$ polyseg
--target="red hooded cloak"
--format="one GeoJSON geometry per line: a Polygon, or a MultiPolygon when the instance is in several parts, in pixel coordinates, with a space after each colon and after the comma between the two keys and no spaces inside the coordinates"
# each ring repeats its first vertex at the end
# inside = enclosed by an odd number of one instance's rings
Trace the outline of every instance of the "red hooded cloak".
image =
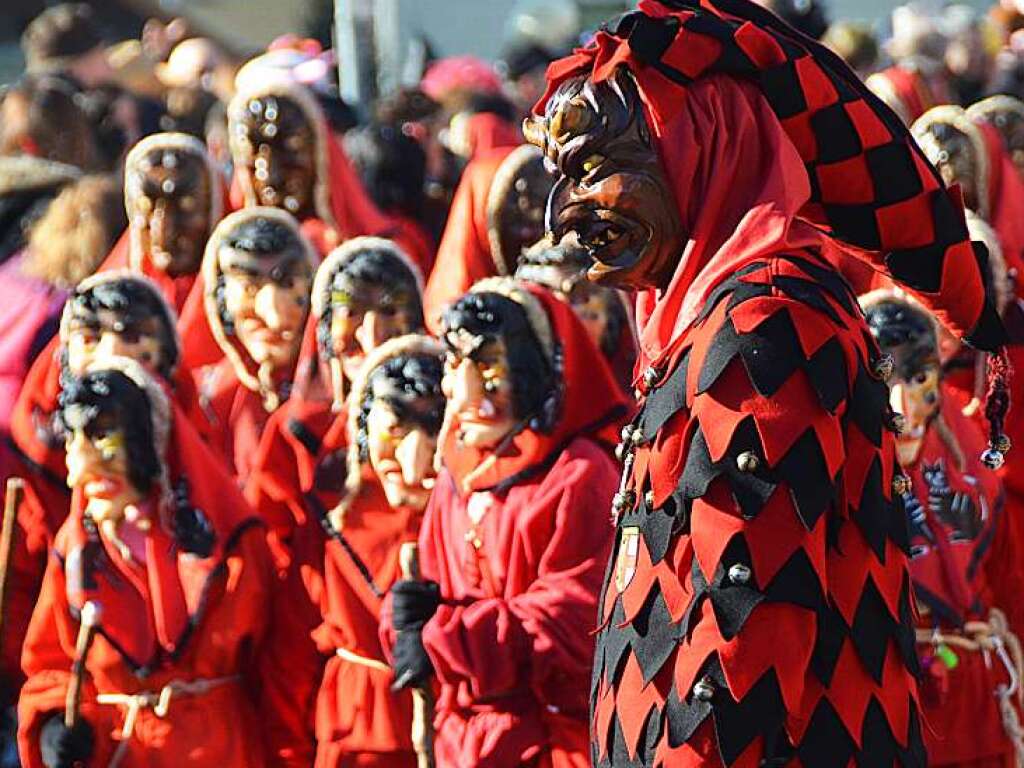
{"type": "MultiPolygon", "coordinates": [[[[549,434],[527,428],[514,439],[512,447],[502,458],[457,446],[454,426],[441,446],[444,462],[418,538],[422,578],[439,582],[442,604],[423,630],[423,643],[435,669],[440,688],[436,719],[435,753],[438,766],[517,766],[535,760],[543,766],[585,766],[586,759],[586,684],[591,668],[590,628],[611,533],[605,510],[614,490],[614,472],[609,450],[627,406],[610,370],[570,307],[537,286],[528,291],[540,304],[563,354],[559,418],[549,434]],[[469,507],[488,509],[477,526],[470,522],[469,507]],[[490,468],[480,473],[481,461],[490,468]]],[[[381,630],[388,647],[394,638],[386,615],[381,630]]],[[[486,281],[475,290],[495,290],[494,284],[486,281]]]]}
{"type": "Polygon", "coordinates": [[[81,608],[90,600],[102,608],[97,636],[87,659],[81,712],[95,731],[96,745],[90,764],[107,765],[119,751],[126,764],[215,767],[310,764],[313,748],[305,726],[312,702],[300,700],[291,688],[288,667],[281,663],[295,642],[292,628],[279,616],[285,597],[275,579],[262,529],[212,454],[177,408],[169,406],[161,390],[135,366],[111,361],[147,388],[157,443],[163,445],[164,477],[148,504],[154,512],[152,528],[145,538],[145,562],[128,561],[84,523],[85,498],[75,490],[70,515],[58,534],[26,640],[22,662],[28,678],[19,703],[19,751],[25,767],[42,768],[38,737],[43,723],[63,711],[81,608]],[[212,544],[198,548],[171,528],[175,512],[168,490],[187,486],[188,502],[199,511],[212,534],[212,544]],[[129,732],[129,703],[122,695],[172,690],[166,712],[143,703],[129,732]]]}

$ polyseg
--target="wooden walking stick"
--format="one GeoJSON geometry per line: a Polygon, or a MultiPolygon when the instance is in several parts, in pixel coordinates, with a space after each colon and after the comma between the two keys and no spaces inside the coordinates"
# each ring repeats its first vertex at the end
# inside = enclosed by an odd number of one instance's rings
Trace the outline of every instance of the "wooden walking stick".
{"type": "Polygon", "coordinates": [[[76,644],[76,656],[72,665],[71,676],[66,696],[64,722],[67,728],[73,728],[78,721],[80,707],[82,687],[85,675],[87,657],[91,646],[100,617],[100,609],[98,604],[92,601],[86,601],[80,613],[80,626],[76,644]]]}
{"type": "MultiPolygon", "coordinates": [[[[413,718],[411,730],[411,737],[417,757],[418,768],[434,768],[433,740],[434,702],[433,692],[428,683],[421,688],[412,689],[413,703],[413,718]]],[[[414,541],[401,544],[400,553],[400,565],[402,577],[407,580],[419,580],[418,546],[414,541]]]]}
{"type": "Polygon", "coordinates": [[[17,477],[10,477],[7,482],[6,486],[2,527],[0,531],[0,639],[2,639],[7,608],[7,595],[9,579],[9,573],[15,545],[16,520],[18,511],[24,494],[24,479],[17,477]]]}

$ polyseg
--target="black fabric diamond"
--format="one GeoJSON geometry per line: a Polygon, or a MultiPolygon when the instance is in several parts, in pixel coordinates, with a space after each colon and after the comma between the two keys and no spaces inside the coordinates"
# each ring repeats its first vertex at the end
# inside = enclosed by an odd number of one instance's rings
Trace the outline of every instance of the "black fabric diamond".
{"type": "Polygon", "coordinates": [[[677,645],[677,626],[673,624],[659,586],[656,582],[647,597],[643,606],[631,623],[632,635],[630,642],[635,657],[642,671],[644,685],[648,684],[659,673],[677,645]]]}
{"type": "Polygon", "coordinates": [[[867,708],[862,728],[861,741],[861,750],[856,756],[856,763],[859,768],[876,768],[880,766],[890,766],[898,764],[901,750],[892,732],[882,707],[873,696],[867,708]]]}
{"type": "Polygon", "coordinates": [[[796,71],[795,61],[788,61],[781,65],[767,70],[760,74],[761,87],[773,110],[781,120],[806,112],[808,106],[803,94],[803,89],[796,71]]]}
{"type": "Polygon", "coordinates": [[[808,556],[802,548],[798,548],[774,577],[765,591],[768,599],[773,602],[782,602],[799,606],[818,612],[825,610],[825,595],[808,556]]]}
{"type": "Polygon", "coordinates": [[[858,371],[855,379],[847,413],[863,434],[875,447],[881,448],[882,433],[884,418],[888,404],[888,390],[885,384],[872,377],[865,368],[862,361],[858,361],[858,371]]]}
{"type": "Polygon", "coordinates": [[[887,268],[896,280],[922,292],[938,292],[941,286],[946,246],[940,244],[918,249],[892,251],[885,259],[887,268]]]}
{"type": "Polygon", "coordinates": [[[838,314],[825,298],[823,289],[808,280],[784,275],[780,275],[773,278],[773,285],[783,292],[787,296],[811,307],[825,315],[837,325],[844,325],[838,314]]]}
{"type": "MultiPolygon", "coordinates": [[[[709,595],[718,628],[724,639],[728,641],[738,634],[755,608],[765,600],[765,595],[756,589],[756,582],[753,577],[745,584],[735,584],[729,578],[728,574],[732,566],[740,564],[752,569],[750,553],[743,536],[738,534],[732,538],[724,551],[715,571],[715,575],[709,590],[709,595]]],[[[698,567],[694,557],[694,568],[698,567]]]]}
{"type": "MultiPolygon", "coordinates": [[[[640,527],[645,544],[653,565],[656,565],[664,559],[675,533],[676,518],[671,512],[661,508],[649,512],[645,517],[640,527]]],[[[674,507],[673,501],[669,499],[667,503],[674,507]]]]}
{"type": "Polygon", "coordinates": [[[843,644],[849,635],[849,629],[838,609],[832,606],[828,606],[820,610],[817,617],[817,629],[815,639],[815,645],[811,657],[810,666],[821,683],[826,687],[830,686],[843,644]]]}
{"type": "Polygon", "coordinates": [[[836,338],[832,338],[813,354],[805,366],[810,382],[817,393],[821,406],[834,415],[839,405],[847,399],[849,382],[846,358],[841,342],[836,338]]]}
{"type": "Polygon", "coordinates": [[[807,258],[793,255],[788,255],[783,258],[795,265],[811,278],[816,285],[827,292],[843,309],[847,314],[854,315],[859,314],[856,298],[851,287],[842,276],[826,263],[816,263],[807,258]]]}
{"type": "Polygon", "coordinates": [[[668,420],[685,407],[686,399],[687,372],[689,363],[689,349],[679,361],[675,369],[664,383],[647,396],[638,424],[646,442],[652,440],[668,420]]]}
{"type": "Polygon", "coordinates": [[[679,28],[679,21],[675,18],[667,18],[657,19],[637,12],[624,19],[617,36],[622,36],[626,25],[632,16],[632,21],[627,35],[631,51],[642,61],[646,64],[652,64],[659,61],[672,42],[679,28]]]}
{"type": "Polygon", "coordinates": [[[875,197],[880,205],[888,205],[904,201],[920,194],[924,189],[910,151],[904,143],[890,143],[865,151],[866,162],[873,181],[875,197]]]}
{"type": "MultiPolygon", "coordinates": [[[[882,488],[882,472],[880,455],[876,454],[866,477],[859,503],[854,515],[854,519],[878,560],[884,564],[886,543],[891,525],[891,519],[894,511],[891,504],[884,496],[882,488]]],[[[903,521],[907,520],[904,514],[903,521]]]]}
{"type": "Polygon", "coordinates": [[[808,428],[789,450],[778,464],[776,471],[779,478],[787,483],[793,499],[797,513],[807,530],[812,530],[820,517],[832,502],[835,496],[835,487],[833,479],[829,474],[823,453],[816,434],[813,428],[808,428]]]}
{"type": "Polygon", "coordinates": [[[885,658],[888,644],[897,628],[878,589],[872,579],[868,577],[857,608],[850,631],[850,637],[862,662],[877,683],[881,684],[885,658]]]}
{"type": "Polygon", "coordinates": [[[664,714],[668,743],[671,748],[675,748],[687,742],[711,713],[711,703],[694,698],[691,693],[687,691],[689,702],[685,699],[681,698],[673,688],[666,700],[664,714]]]}
{"type": "Polygon", "coordinates": [[[782,726],[786,715],[786,710],[774,670],[768,670],[739,702],[735,702],[723,692],[716,696],[712,710],[718,746],[723,762],[726,766],[732,765],[757,736],[766,735],[774,736],[782,726]]]}
{"type": "Polygon", "coordinates": [[[871,206],[853,204],[851,205],[822,203],[827,217],[832,224],[834,230],[841,238],[861,243],[863,247],[869,250],[878,250],[881,246],[881,237],[874,210],[871,206]]]}
{"type": "Polygon", "coordinates": [[[856,744],[827,698],[822,697],[816,707],[803,739],[798,749],[798,755],[803,765],[815,768],[846,768],[857,749],[856,744]]]}
{"type": "Polygon", "coordinates": [[[624,666],[625,651],[629,648],[629,634],[619,626],[625,621],[625,615],[621,597],[616,599],[608,625],[601,632],[599,636],[599,642],[603,652],[605,680],[610,684],[618,680],[622,673],[624,666]]]}
{"type": "Polygon", "coordinates": [[[810,124],[816,138],[821,137],[818,141],[818,153],[817,160],[819,164],[832,163],[850,159],[861,153],[862,145],[859,134],[843,104],[839,102],[818,111],[810,117],[810,124]]]}

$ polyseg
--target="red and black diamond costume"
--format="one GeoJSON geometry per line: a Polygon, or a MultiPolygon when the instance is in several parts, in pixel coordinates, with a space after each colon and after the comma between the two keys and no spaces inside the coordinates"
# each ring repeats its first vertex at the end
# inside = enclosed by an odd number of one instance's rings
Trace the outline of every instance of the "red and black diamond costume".
{"type": "Polygon", "coordinates": [[[843,246],[914,290],[953,328],[983,346],[1001,342],[999,324],[988,304],[958,197],[946,191],[895,115],[871,95],[838,58],[745,0],[693,3],[640,1],[638,12],[628,13],[587,47],[549,69],[552,90],[579,74],[604,83],[625,66],[636,80],[654,147],[673,187],[678,213],[689,239],[665,290],[640,295],[642,411],[626,435],[624,481],[616,502],[618,534],[602,602],[592,690],[592,754],[596,766],[923,765],[906,526],[898,492],[906,483],[896,466],[884,366],[849,287],[831,265],[843,246]]]}

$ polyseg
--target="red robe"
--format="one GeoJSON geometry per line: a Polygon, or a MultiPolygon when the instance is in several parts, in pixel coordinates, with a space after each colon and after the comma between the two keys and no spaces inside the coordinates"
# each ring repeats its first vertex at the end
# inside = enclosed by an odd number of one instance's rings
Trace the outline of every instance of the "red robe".
{"type": "MultiPolygon", "coordinates": [[[[930,426],[915,465],[906,468],[914,486],[906,505],[911,523],[911,573],[920,610],[917,626],[928,632],[934,630],[954,634],[968,621],[988,621],[990,608],[995,607],[1007,613],[1011,628],[1019,627],[1022,613],[1020,595],[1024,587],[1024,573],[1009,527],[1010,520],[1003,506],[1001,484],[995,473],[981,465],[980,456],[987,444],[983,431],[956,407],[947,407],[941,412],[955,443],[945,440],[935,422],[930,426]],[[930,497],[945,497],[947,490],[970,499],[970,514],[948,513],[930,502],[930,497]]],[[[1004,729],[995,692],[999,685],[1009,683],[1007,672],[996,656],[954,648],[959,661],[954,669],[947,669],[930,644],[917,644],[924,668],[921,698],[926,723],[925,740],[931,766],[1014,766],[1014,751],[1004,729]]]]}
{"type": "MultiPolygon", "coordinates": [[[[587,685],[591,668],[593,618],[612,533],[607,512],[615,487],[614,465],[609,453],[627,406],[608,366],[569,306],[541,288],[528,289],[540,300],[564,351],[559,418],[550,433],[526,429],[516,436],[509,451],[500,457],[456,445],[455,424],[443,449],[445,463],[427,508],[419,538],[421,578],[439,582],[442,604],[421,635],[440,687],[436,718],[435,752],[439,768],[518,766],[536,759],[539,766],[587,766],[587,685]],[[468,508],[488,509],[472,535],[468,508]],[[493,461],[488,472],[471,474],[485,461],[493,461]]],[[[394,640],[387,617],[381,631],[388,648],[394,640]]]]}
{"type": "Polygon", "coordinates": [[[871,375],[878,355],[853,294],[825,258],[835,246],[824,228],[920,294],[955,330],[998,345],[1000,333],[968,241],[962,211],[906,131],[836,56],[745,0],[673,4],[644,1],[586,48],[549,67],[549,94],[568,77],[584,74],[600,83],[624,65],[635,75],[655,148],[670,183],[687,241],[667,287],[641,293],[642,407],[624,472],[617,539],[602,606],[592,692],[592,753],[595,766],[756,766],[763,759],[778,765],[923,764],[905,525],[893,503],[894,438],[886,427],[887,387],[871,375]]]}
{"type": "Polygon", "coordinates": [[[170,534],[158,520],[146,538],[146,560],[129,562],[84,526],[84,498],[76,493],[71,514],[59,533],[25,643],[22,662],[28,678],[19,702],[19,749],[23,766],[42,768],[38,739],[42,725],[63,710],[78,629],[78,612],[88,599],[101,606],[100,626],[87,660],[81,711],[96,733],[96,748],[89,765],[107,765],[120,744],[127,744],[123,765],[232,767],[310,765],[313,749],[305,725],[311,702],[301,700],[290,684],[288,664],[281,664],[295,644],[294,629],[283,619],[282,606],[289,599],[276,580],[261,526],[189,424],[176,412],[167,460],[171,481],[187,480],[190,502],[204,514],[214,534],[212,548],[207,554],[189,554],[187,543],[170,534]],[[173,693],[166,714],[142,707],[130,737],[122,739],[126,704],[101,700],[104,694],[158,693],[171,683],[202,687],[173,693]]]}
{"type": "Polygon", "coordinates": [[[323,621],[313,634],[319,651],[327,660],[316,709],[317,768],[340,768],[346,766],[410,767],[416,764],[411,738],[412,708],[410,692],[393,693],[390,689],[394,677],[389,668],[380,669],[337,656],[339,648],[380,665],[387,663],[378,634],[383,595],[399,576],[399,550],[402,543],[416,540],[422,515],[411,510],[392,510],[378,482],[373,478],[366,478],[359,496],[346,513],[342,535],[369,571],[377,594],[340,542],[331,538],[323,545],[323,532],[316,520],[302,537],[314,534],[319,540],[323,566],[323,583],[320,600],[323,621]]]}
{"type": "MultiPolygon", "coordinates": [[[[0,652],[0,676],[16,691],[23,677],[20,667],[21,648],[46,567],[47,552],[52,548],[55,536],[68,514],[72,497],[66,483],[67,474],[63,438],[53,432],[52,419],[57,408],[60,389],[62,342],[57,336],[32,364],[12,413],[9,464],[5,469],[7,476],[0,478],[5,488],[7,477],[16,476],[25,480],[26,493],[19,511],[6,600],[5,624],[0,652]]],[[[188,376],[182,373],[174,380],[178,403],[184,408],[193,408],[196,396],[188,376]]]]}
{"type": "Polygon", "coordinates": [[[427,325],[436,334],[440,327],[440,317],[446,307],[462,295],[478,280],[499,274],[488,236],[488,198],[494,177],[503,161],[514,150],[513,145],[500,147],[481,154],[467,165],[457,186],[434,266],[424,290],[424,314],[427,325]]]}

